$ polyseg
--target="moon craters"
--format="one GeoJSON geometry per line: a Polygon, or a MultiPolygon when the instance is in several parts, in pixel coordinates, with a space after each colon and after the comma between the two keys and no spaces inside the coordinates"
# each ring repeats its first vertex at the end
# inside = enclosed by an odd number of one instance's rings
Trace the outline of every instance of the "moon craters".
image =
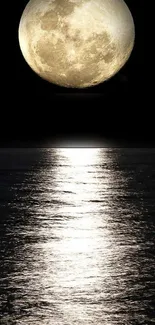
{"type": "Polygon", "coordinates": [[[102,82],[113,76],[127,61],[133,49],[135,36],[134,27],[134,23],[130,11],[123,0],[34,0],[30,0],[25,9],[21,18],[19,28],[19,41],[21,50],[25,59],[31,68],[39,75],[50,82],[66,87],[73,87],[80,88],[92,86],[102,82]]]}

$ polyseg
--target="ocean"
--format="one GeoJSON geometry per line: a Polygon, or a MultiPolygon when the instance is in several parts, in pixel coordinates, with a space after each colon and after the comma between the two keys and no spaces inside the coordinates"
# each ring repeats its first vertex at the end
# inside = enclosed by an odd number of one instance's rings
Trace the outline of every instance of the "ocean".
{"type": "Polygon", "coordinates": [[[0,324],[5,325],[132,325],[142,324],[146,325],[155,323],[154,303],[155,299],[155,148],[22,148],[0,148],[0,324]]]}

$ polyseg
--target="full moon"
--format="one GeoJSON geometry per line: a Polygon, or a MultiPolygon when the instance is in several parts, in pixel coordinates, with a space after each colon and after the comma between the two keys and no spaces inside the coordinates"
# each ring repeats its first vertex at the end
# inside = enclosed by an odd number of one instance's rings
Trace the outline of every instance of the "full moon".
{"type": "Polygon", "coordinates": [[[134,46],[135,34],[134,22],[131,13],[129,9],[123,0],[30,0],[24,10],[20,20],[19,29],[19,42],[21,51],[25,60],[34,72],[44,79],[54,84],[65,87],[72,88],[83,88],[97,85],[105,81],[115,75],[125,64],[129,58],[134,46]]]}

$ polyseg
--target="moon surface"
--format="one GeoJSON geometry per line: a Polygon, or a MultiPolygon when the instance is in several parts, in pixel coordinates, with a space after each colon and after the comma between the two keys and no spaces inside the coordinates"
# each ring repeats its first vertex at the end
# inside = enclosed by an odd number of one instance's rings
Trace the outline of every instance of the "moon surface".
{"type": "Polygon", "coordinates": [[[129,58],[134,46],[135,34],[134,22],[129,9],[123,0],[30,0],[24,10],[20,20],[19,29],[19,42],[21,51],[26,61],[33,71],[42,78],[50,82],[64,87],[77,88],[83,88],[97,85],[112,77],[122,68],[129,58]]]}

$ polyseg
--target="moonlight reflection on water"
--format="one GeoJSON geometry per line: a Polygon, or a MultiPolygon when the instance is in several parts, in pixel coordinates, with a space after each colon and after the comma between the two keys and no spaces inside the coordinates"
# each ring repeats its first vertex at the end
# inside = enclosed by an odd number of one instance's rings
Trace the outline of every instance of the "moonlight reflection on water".
{"type": "MultiPolygon", "coordinates": [[[[99,324],[102,313],[103,304],[101,306],[98,300],[104,299],[106,292],[103,286],[104,281],[108,281],[108,279],[111,275],[111,269],[109,260],[114,253],[114,249],[110,232],[107,225],[107,216],[104,217],[104,210],[108,209],[108,201],[102,209],[100,203],[102,199],[103,183],[100,184],[97,175],[96,165],[99,166],[100,156],[100,149],[76,149],[59,149],[58,154],[58,160],[60,163],[55,171],[56,193],[55,200],[59,201],[63,204],[60,204],[57,213],[57,226],[52,232],[52,238],[58,239],[54,243],[51,239],[51,244],[49,242],[43,244],[43,251],[46,257],[46,263],[49,270],[45,278],[45,283],[51,283],[59,300],[59,306],[63,315],[63,322],[70,324],[78,323],[79,324],[87,324],[92,323],[94,310],[91,306],[95,306],[98,310],[98,317],[96,314],[96,320],[99,324]],[[99,218],[102,212],[104,218],[99,218]],[[94,302],[94,293],[96,293],[94,302]]],[[[109,184],[107,179],[104,185],[104,191],[105,193],[109,184]]],[[[52,230],[49,228],[49,237],[52,230]]]]}
{"type": "MultiPolygon", "coordinates": [[[[143,151],[135,152],[128,149],[86,149],[65,148],[61,149],[39,149],[35,151],[22,151],[16,153],[17,161],[9,159],[11,166],[5,174],[6,191],[11,188],[5,198],[5,207],[8,199],[9,214],[2,219],[1,226],[3,230],[1,243],[2,263],[1,283],[2,297],[0,301],[2,308],[2,320],[4,325],[14,321],[18,325],[126,325],[145,324],[153,320],[152,316],[147,315],[148,307],[151,315],[152,309],[154,281],[153,274],[154,261],[152,249],[154,245],[153,229],[155,225],[148,220],[149,213],[154,213],[150,192],[148,192],[141,181],[146,174],[148,179],[155,174],[155,169],[146,169],[147,164],[155,158],[154,154],[143,151]],[[139,166],[139,174],[134,174],[139,166]],[[20,168],[17,166],[20,156],[20,168]]],[[[151,189],[155,190],[155,184],[152,180],[151,189]]]]}

